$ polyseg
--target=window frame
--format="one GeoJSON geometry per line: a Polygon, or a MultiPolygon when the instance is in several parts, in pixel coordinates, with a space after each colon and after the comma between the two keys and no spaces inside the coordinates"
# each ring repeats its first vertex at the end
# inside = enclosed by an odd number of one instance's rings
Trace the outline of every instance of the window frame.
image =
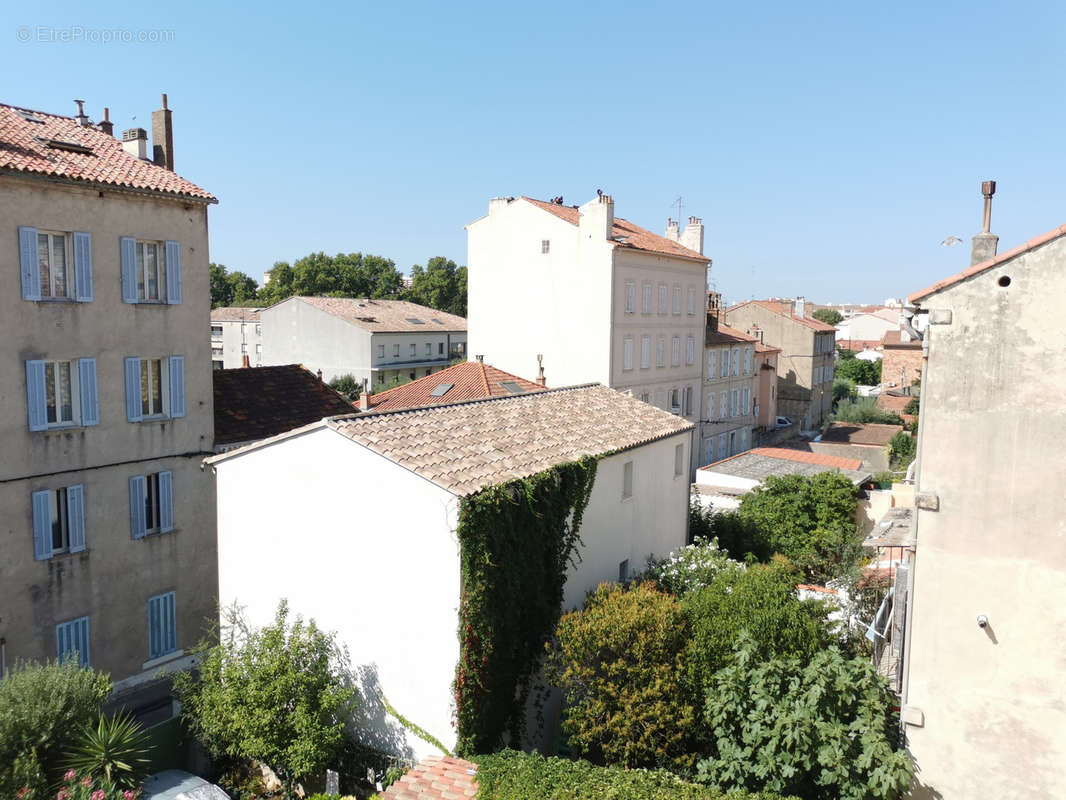
{"type": "Polygon", "coordinates": [[[148,660],[153,661],[173,654],[178,652],[176,590],[149,596],[147,603],[148,629],[148,660]],[[153,600],[158,603],[163,613],[159,614],[164,627],[157,637],[161,642],[160,649],[154,651],[153,630],[153,615],[152,610],[153,600]],[[168,628],[165,616],[167,609],[170,614],[170,623],[168,628]]]}
{"type": "Polygon", "coordinates": [[[624,283],[624,313],[629,314],[635,313],[635,282],[631,280],[624,283]]]}
{"type": "Polygon", "coordinates": [[[632,336],[626,336],[623,340],[623,371],[631,371],[633,367],[634,346],[632,336]]]}
{"type": "Polygon", "coordinates": [[[685,473],[684,464],[684,443],[680,443],[675,446],[674,461],[674,477],[680,477],[685,473]]]}
{"type": "Polygon", "coordinates": [[[56,660],[62,664],[73,650],[66,649],[61,652],[59,646],[62,636],[72,640],[77,625],[84,623],[85,649],[84,654],[78,649],[78,662],[80,667],[87,668],[91,667],[91,630],[89,614],[84,616],[57,623],[55,627],[56,635],[56,660]]]}
{"type": "Polygon", "coordinates": [[[38,253],[38,275],[41,283],[40,288],[40,298],[41,302],[66,301],[71,301],[75,300],[73,253],[73,236],[71,232],[37,229],[38,253]],[[66,293],[62,295],[56,295],[54,291],[56,271],[56,267],[53,263],[54,250],[53,241],[55,237],[62,237],[64,241],[62,250],[64,259],[63,277],[66,293]],[[47,254],[48,268],[48,288],[49,294],[45,294],[45,277],[41,271],[41,240],[43,236],[48,244],[45,248],[47,254]]]}
{"type": "MultiPolygon", "coordinates": [[[[163,419],[168,417],[170,408],[169,401],[169,357],[162,357],[150,358],[140,358],[141,366],[141,420],[148,420],[163,419]],[[145,410],[146,404],[150,410],[154,396],[152,382],[151,366],[154,362],[159,366],[159,410],[154,410],[150,413],[145,410]]],[[[245,345],[242,344],[242,354],[246,352],[245,345]]]]}
{"type": "Polygon", "coordinates": [[[652,312],[652,307],[653,285],[649,282],[644,282],[642,285],[642,315],[650,315],[652,312]]]}
{"type": "Polygon", "coordinates": [[[672,313],[677,316],[681,315],[682,289],[680,285],[674,285],[673,290],[673,302],[672,313]]]}
{"type": "Polygon", "coordinates": [[[59,429],[81,427],[80,365],[77,359],[61,360],[53,361],[44,361],[45,369],[45,418],[46,430],[59,429]],[[60,406],[60,380],[59,369],[61,365],[67,365],[69,372],[68,376],[69,385],[68,390],[71,416],[70,420],[59,420],[60,406]],[[49,408],[48,404],[49,386],[49,381],[53,381],[53,397],[56,401],[53,409],[56,415],[56,421],[48,421],[49,408]]]}
{"type": "Polygon", "coordinates": [[[135,262],[137,302],[148,304],[167,304],[167,299],[164,295],[166,284],[165,262],[166,258],[166,243],[162,241],[136,238],[135,243],[135,262]],[[155,265],[156,297],[148,297],[148,267],[147,246],[155,246],[155,265]]]}
{"type": "Polygon", "coordinates": [[[550,254],[550,239],[541,239],[541,254],[550,254]]]}
{"type": "Polygon", "coordinates": [[[634,477],[634,468],[633,461],[630,460],[623,463],[623,468],[621,494],[621,498],[622,502],[632,499],[633,495],[634,477]]]}
{"type": "Polygon", "coordinates": [[[658,288],[658,315],[668,315],[668,305],[669,301],[668,297],[669,287],[664,283],[659,283],[658,288]]]}
{"type": "Polygon", "coordinates": [[[665,345],[665,336],[659,336],[656,347],[656,368],[664,368],[666,364],[665,345]]]}
{"type": "Polygon", "coordinates": [[[680,336],[676,335],[672,337],[671,346],[671,366],[680,366],[681,362],[681,347],[680,343],[681,341],[680,336]]]}
{"type": "Polygon", "coordinates": [[[651,339],[650,335],[641,335],[641,352],[640,369],[650,369],[651,365],[651,339]]]}

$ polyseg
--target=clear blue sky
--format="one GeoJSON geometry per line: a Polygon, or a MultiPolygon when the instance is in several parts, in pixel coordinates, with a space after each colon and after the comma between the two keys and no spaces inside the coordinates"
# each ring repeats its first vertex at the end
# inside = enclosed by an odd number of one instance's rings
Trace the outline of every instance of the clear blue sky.
{"type": "Polygon", "coordinates": [[[992,222],[1004,249],[1065,222],[1066,5],[1059,3],[701,3],[643,6],[571,1],[563,3],[262,3],[224,10],[206,2],[100,5],[58,2],[7,12],[0,32],[1,101],[71,115],[78,96],[95,122],[108,105],[117,129],[148,124],[164,90],[174,111],[176,170],[221,198],[211,212],[211,259],[259,277],[276,260],[292,260],[312,251],[364,251],[389,256],[404,271],[436,254],[466,263],[465,224],[486,213],[489,197],[522,194],[584,203],[599,187],[615,196],[617,214],[660,233],[679,194],[688,213],[704,218],[713,281],[730,298],[802,294],[821,302],[876,301],[914,291],[968,264],[969,237],[980,229],[980,180],[999,181],[992,222]],[[110,29],[170,32],[163,43],[100,42],[110,29]],[[48,41],[48,27],[83,37],[77,42],[48,41]],[[966,240],[952,249],[938,244],[951,234],[966,240]]]}

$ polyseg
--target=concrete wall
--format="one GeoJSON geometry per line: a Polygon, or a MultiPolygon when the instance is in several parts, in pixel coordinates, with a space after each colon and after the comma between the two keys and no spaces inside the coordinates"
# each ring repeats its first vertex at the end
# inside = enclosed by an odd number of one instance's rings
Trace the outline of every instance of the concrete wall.
{"type": "Polygon", "coordinates": [[[755,423],[756,427],[772,430],[776,427],[776,420],[778,408],[777,401],[777,353],[757,353],[756,360],[758,367],[758,376],[756,382],[756,395],[759,409],[755,423]]]}
{"type": "Polygon", "coordinates": [[[0,606],[8,623],[7,660],[56,657],[55,623],[89,615],[91,664],[110,672],[115,681],[142,674],[147,657],[147,597],[174,589],[177,593],[178,650],[198,641],[217,592],[211,479],[199,471],[198,458],[213,448],[213,412],[209,322],[207,211],[202,204],[75,188],[56,183],[5,177],[0,178],[0,216],[9,223],[0,230],[0,315],[6,356],[0,359],[0,550],[0,606]],[[92,235],[94,301],[85,303],[21,300],[17,228],[21,225],[62,232],[83,231],[92,235]],[[96,358],[100,425],[29,432],[25,360],[67,360],[96,358]],[[183,302],[179,305],[122,303],[119,249],[121,235],[181,244],[183,302]],[[130,424],[126,419],[124,357],[184,356],[186,417],[130,424]],[[87,551],[33,561],[31,491],[84,485],[87,551]],[[128,477],[167,469],[174,471],[175,531],[136,541],[130,539],[128,477]]]}
{"type": "Polygon", "coordinates": [[[294,296],[260,312],[263,335],[264,365],[301,364],[312,372],[322,371],[322,379],[327,382],[340,375],[353,374],[357,380],[370,379],[371,349],[371,333],[300,300],[294,296]]]}
{"type": "Polygon", "coordinates": [[[756,420],[754,408],[757,402],[758,377],[754,343],[729,346],[716,345],[703,348],[702,380],[702,414],[699,435],[700,449],[697,455],[697,466],[702,466],[749,449],[752,445],[752,430],[756,420]],[[729,362],[729,374],[724,378],[720,377],[722,358],[729,362]],[[732,358],[736,350],[738,368],[736,376],[732,372],[732,358]],[[726,394],[726,413],[722,415],[721,394],[726,394]],[[735,411],[732,402],[732,391],[737,391],[738,397],[735,411]],[[743,389],[748,390],[748,402],[744,407],[743,389]]]}
{"type": "Polygon", "coordinates": [[[856,314],[838,324],[835,339],[840,340],[854,339],[859,340],[880,340],[886,332],[900,329],[900,324],[898,310],[889,315],[868,314],[856,314]]]}
{"type": "MultiPolygon", "coordinates": [[[[248,355],[250,366],[259,366],[263,365],[262,350],[263,339],[260,322],[248,321],[214,320],[210,325],[222,327],[222,337],[212,336],[212,348],[222,347],[223,369],[239,368],[243,366],[243,356],[248,355]]],[[[212,353],[212,360],[219,360],[219,355],[212,353]]]]}
{"type": "Polygon", "coordinates": [[[1062,431],[1066,430],[1061,310],[1066,306],[1066,239],[1060,238],[920,301],[922,308],[951,310],[952,323],[928,326],[929,356],[923,379],[918,491],[936,494],[939,510],[917,510],[917,550],[909,625],[909,665],[904,688],[905,731],[922,786],[915,797],[1057,797],[1063,794],[1062,767],[1066,762],[1066,707],[1061,680],[1066,667],[1066,521],[1062,499],[1066,476],[1062,431]],[[988,628],[978,627],[977,615],[987,615],[988,628]]]}
{"type": "Polygon", "coordinates": [[[860,459],[863,464],[862,468],[871,472],[883,472],[889,470],[889,451],[887,447],[880,447],[868,445],[859,445],[812,441],[807,444],[811,452],[850,459],[860,459]]]}

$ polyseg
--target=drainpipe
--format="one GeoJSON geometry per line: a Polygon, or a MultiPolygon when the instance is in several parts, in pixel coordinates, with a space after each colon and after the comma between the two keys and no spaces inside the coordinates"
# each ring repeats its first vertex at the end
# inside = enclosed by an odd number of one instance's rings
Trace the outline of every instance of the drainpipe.
{"type": "MultiPolygon", "coordinates": [[[[917,306],[904,306],[901,311],[902,323],[905,331],[917,341],[923,341],[923,334],[916,330],[913,326],[912,321],[915,313],[919,310],[917,306]]],[[[924,365],[924,354],[923,356],[923,367],[924,365]]]]}

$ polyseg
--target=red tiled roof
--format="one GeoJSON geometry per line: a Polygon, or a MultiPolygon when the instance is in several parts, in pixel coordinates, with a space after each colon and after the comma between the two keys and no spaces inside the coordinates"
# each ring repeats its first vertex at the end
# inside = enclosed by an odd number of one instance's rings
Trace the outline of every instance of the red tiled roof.
{"type": "Polygon", "coordinates": [[[882,338],[880,344],[882,347],[905,348],[922,348],[922,343],[920,340],[914,339],[907,341],[902,341],[902,332],[898,330],[892,330],[885,333],[882,338]]]}
{"type": "Polygon", "coordinates": [[[475,361],[455,365],[403,385],[370,396],[369,403],[371,411],[389,411],[404,408],[436,406],[469,400],[508,396],[515,393],[503,386],[503,382],[514,382],[525,392],[545,391],[545,387],[488,365],[475,361]],[[432,393],[437,387],[449,383],[453,385],[443,396],[433,397],[432,393]]]}
{"type": "MultiPolygon", "coordinates": [[[[628,248],[703,261],[709,263],[711,259],[676,242],[654,233],[620,217],[615,217],[612,232],[613,244],[618,247],[628,248]]],[[[523,196],[522,199],[545,211],[573,225],[579,225],[580,213],[577,207],[560,205],[523,196]]]]}
{"type": "Polygon", "coordinates": [[[427,758],[386,789],[381,797],[396,800],[458,800],[475,797],[477,793],[476,773],[477,765],[472,762],[450,756],[444,757],[431,756],[427,758]]]}
{"type": "Polygon", "coordinates": [[[1066,225],[1062,225],[1054,229],[1031,239],[1021,245],[987,260],[974,265],[954,275],[936,282],[931,286],[908,295],[908,302],[913,303],[923,299],[948,287],[974,276],[1058,238],[1066,234],[1066,225]]]}
{"type": "Polygon", "coordinates": [[[737,343],[749,343],[758,342],[757,338],[741,331],[723,324],[719,323],[717,331],[713,331],[709,326],[706,330],[705,337],[705,346],[712,346],[737,343]]]}
{"type": "Polygon", "coordinates": [[[772,347],[761,342],[759,342],[755,348],[757,353],[778,353],[782,352],[781,348],[772,347]]]}
{"type": "Polygon", "coordinates": [[[353,407],[345,398],[300,365],[286,365],[220,370],[213,370],[215,445],[254,441],[285,432],[330,416],[355,413],[353,407]]]}
{"type": "Polygon", "coordinates": [[[210,317],[211,321],[240,321],[249,322],[253,321],[258,322],[260,318],[259,315],[261,308],[243,307],[220,307],[211,310],[210,317]]]}
{"type": "Polygon", "coordinates": [[[465,318],[406,301],[398,300],[301,296],[293,296],[279,303],[304,302],[360,328],[381,332],[466,332],[467,326],[465,318]]]}
{"type": "Polygon", "coordinates": [[[881,340],[845,339],[838,339],[836,343],[838,347],[858,352],[865,350],[874,350],[881,346],[881,340]]]}
{"type": "Polygon", "coordinates": [[[862,465],[862,459],[853,459],[786,448],[761,447],[752,449],[748,452],[763,456],[825,466],[837,467],[842,469],[859,470],[862,465]]]}
{"type": "Polygon", "coordinates": [[[94,127],[80,125],[76,119],[0,104],[0,171],[47,176],[69,181],[111,186],[215,203],[217,198],[171,171],[150,161],[139,159],[124,151],[120,141],[94,127]],[[61,147],[64,142],[79,148],[88,148],[89,152],[79,152],[61,147]],[[44,122],[31,122],[23,114],[31,116],[44,122]],[[60,146],[49,146],[48,141],[59,143],[60,146]]]}
{"type": "Polygon", "coordinates": [[[813,318],[796,316],[792,312],[792,306],[788,303],[766,300],[752,300],[730,306],[727,311],[731,312],[750,304],[754,304],[790,319],[811,329],[822,332],[835,332],[836,328],[813,318]]]}
{"type": "Polygon", "coordinates": [[[902,425],[869,423],[831,422],[822,435],[821,442],[826,443],[841,443],[855,445],[886,446],[894,435],[903,430],[902,425]]]}

